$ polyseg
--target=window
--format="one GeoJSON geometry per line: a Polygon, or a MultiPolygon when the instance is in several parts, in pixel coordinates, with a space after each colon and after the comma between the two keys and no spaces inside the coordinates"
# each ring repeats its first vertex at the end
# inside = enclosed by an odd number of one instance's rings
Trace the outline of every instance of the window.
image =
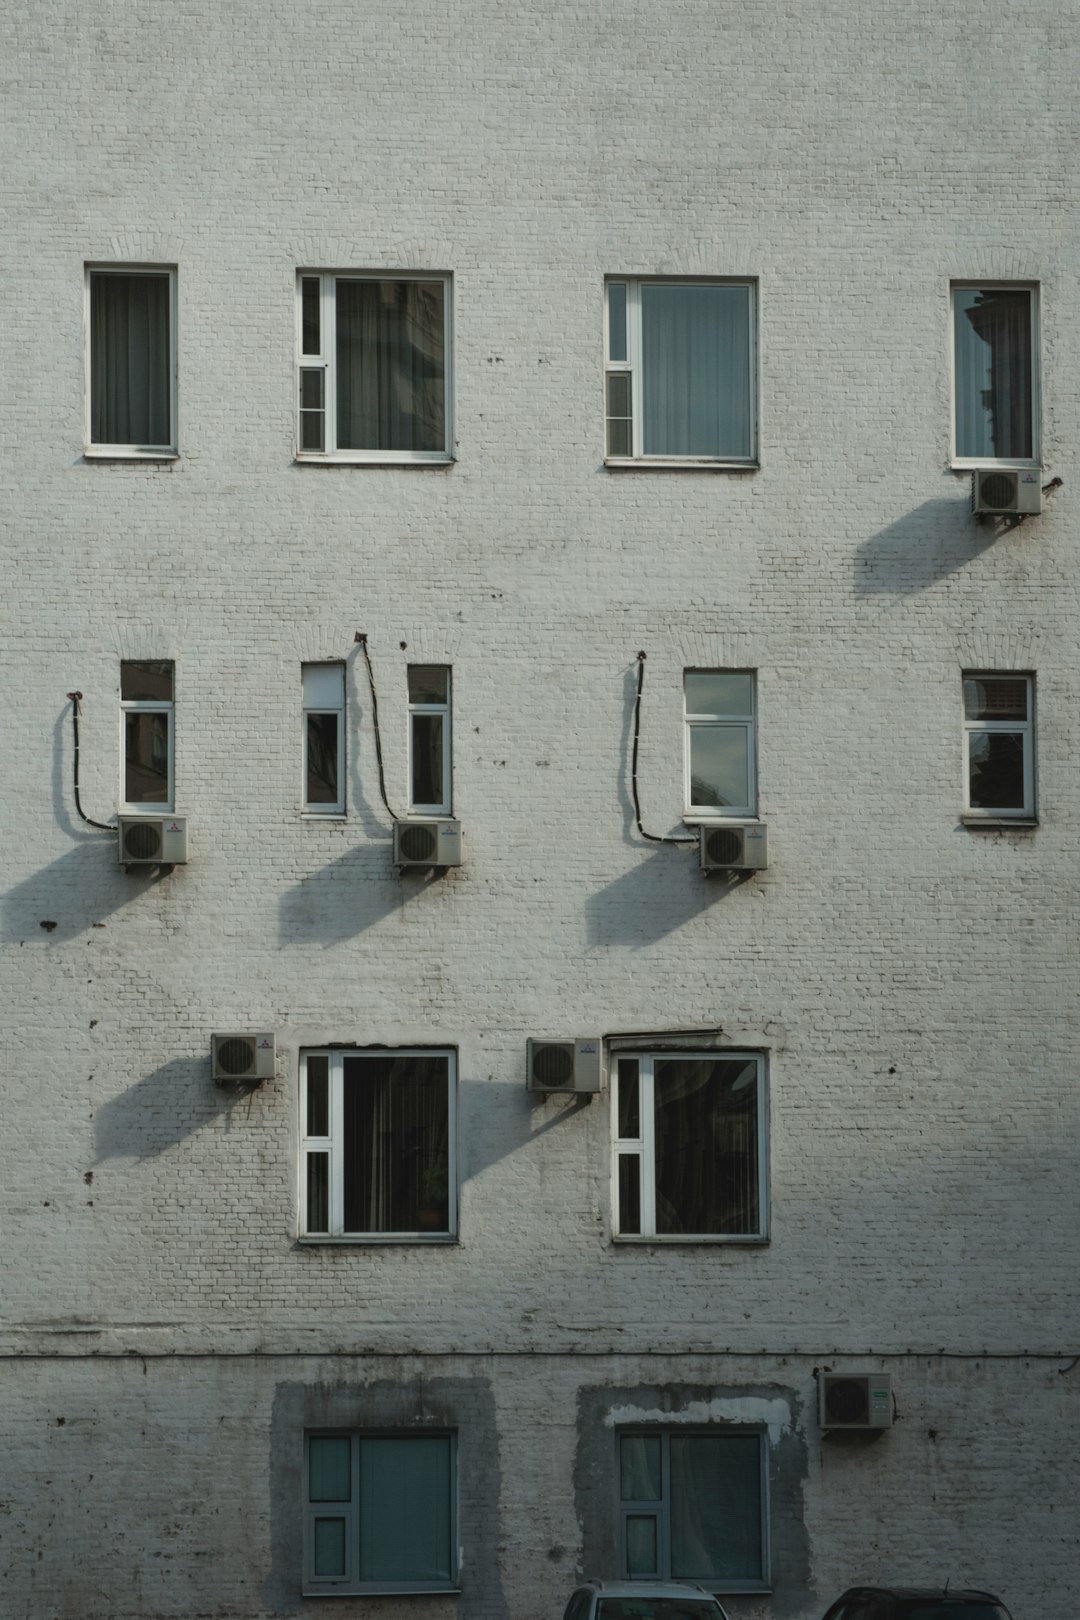
{"type": "Polygon", "coordinates": [[[169,811],[173,810],[173,720],[174,666],[172,661],[122,661],[121,668],[121,712],[123,772],[122,807],[138,811],[169,811]]]}
{"type": "Polygon", "coordinates": [[[450,1433],[309,1433],[306,1438],[305,1479],[305,1593],[438,1591],[456,1588],[455,1442],[450,1433]]]}
{"type": "Polygon", "coordinates": [[[765,1238],[765,1130],[763,1057],[756,1054],[727,1052],[620,1056],[617,1062],[613,1113],[615,1160],[615,1233],[617,1237],[743,1239],[765,1238]]]}
{"type": "Polygon", "coordinates": [[[959,466],[999,462],[1012,465],[1037,465],[1039,460],[1038,429],[1038,293],[1034,287],[994,285],[955,285],[952,290],[954,397],[954,460],[959,466]]]}
{"type": "Polygon", "coordinates": [[[303,1133],[301,1206],[303,1236],[365,1240],[447,1238],[456,1232],[454,1057],[450,1051],[412,1050],[334,1051],[304,1053],[301,1062],[301,1102],[303,1133]]]}
{"type": "Polygon", "coordinates": [[[304,665],[302,669],[303,729],[303,806],[306,811],[327,814],[344,813],[344,666],[338,663],[304,665]]]}
{"type": "Polygon", "coordinates": [[[176,275],[173,269],[143,270],[87,267],[85,290],[89,353],[86,419],[86,452],[154,458],[176,453],[175,346],[176,312],[176,275]]]}
{"type": "Polygon", "coordinates": [[[689,670],[684,673],[684,696],[686,732],[687,813],[708,816],[756,816],[755,705],[755,675],[748,671],[689,670]]]}
{"type": "Polygon", "coordinates": [[[446,276],[394,277],[301,273],[298,278],[298,456],[346,461],[425,462],[450,460],[451,444],[448,404],[450,279],[446,276]]]}
{"type": "Polygon", "coordinates": [[[965,810],[974,817],[1035,818],[1034,761],[1033,677],[1025,674],[996,674],[976,673],[963,676],[965,750],[965,810]]]}
{"type": "Polygon", "coordinates": [[[758,1430],[649,1430],[642,1432],[623,1431],[618,1435],[623,1568],[626,1577],[694,1581],[716,1590],[761,1590],[768,1585],[765,1435],[758,1430]]]}
{"type": "Polygon", "coordinates": [[[409,808],[411,813],[448,815],[451,809],[450,702],[450,669],[446,666],[411,665],[408,670],[409,722],[409,808]]]}
{"type": "Polygon", "coordinates": [[[754,284],[750,282],[609,280],[607,284],[606,400],[608,460],[701,461],[750,466],[756,461],[756,362],[754,352],[754,284]]]}

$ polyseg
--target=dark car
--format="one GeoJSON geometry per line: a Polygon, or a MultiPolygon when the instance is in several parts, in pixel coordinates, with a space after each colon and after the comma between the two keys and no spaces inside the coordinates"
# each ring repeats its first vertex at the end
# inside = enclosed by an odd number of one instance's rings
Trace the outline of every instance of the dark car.
{"type": "Polygon", "coordinates": [[[827,1611],[824,1620],[1012,1620],[1007,1609],[1000,1599],[987,1592],[969,1589],[941,1587],[854,1587],[845,1592],[827,1611]]]}

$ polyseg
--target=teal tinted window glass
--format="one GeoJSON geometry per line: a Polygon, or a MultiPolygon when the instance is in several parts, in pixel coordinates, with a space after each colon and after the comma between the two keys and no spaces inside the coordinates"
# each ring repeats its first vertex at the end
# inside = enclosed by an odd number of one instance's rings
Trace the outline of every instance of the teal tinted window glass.
{"type": "Polygon", "coordinates": [[[762,1497],[760,1437],[752,1435],[670,1436],[671,1498],[671,1577],[699,1581],[761,1580],[762,1576],[762,1497]]]}
{"type": "Polygon", "coordinates": [[[452,1576],[451,1527],[451,1439],[447,1436],[399,1437],[363,1437],[360,1447],[360,1579],[365,1582],[448,1582],[452,1576]]]}
{"type": "Polygon", "coordinates": [[[325,1578],[344,1577],[346,1573],[346,1520],[339,1518],[319,1518],[314,1521],[313,1548],[313,1572],[316,1576],[325,1578]]]}
{"type": "Polygon", "coordinates": [[[626,1554],[627,1574],[632,1577],[655,1575],[658,1567],[657,1550],[657,1525],[655,1517],[636,1515],[626,1517],[626,1554]]]}
{"type": "Polygon", "coordinates": [[[660,1501],[662,1493],[661,1436],[623,1435],[620,1447],[621,1477],[621,1496],[623,1501],[660,1501]]]}
{"type": "Polygon", "coordinates": [[[309,1441],[309,1499],[313,1502],[348,1502],[351,1497],[351,1444],[349,1436],[312,1436],[309,1441]]]}

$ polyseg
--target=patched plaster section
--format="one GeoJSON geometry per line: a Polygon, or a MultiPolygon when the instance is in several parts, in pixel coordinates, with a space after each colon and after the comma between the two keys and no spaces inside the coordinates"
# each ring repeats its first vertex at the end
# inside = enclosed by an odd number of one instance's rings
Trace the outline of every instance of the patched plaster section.
{"type": "Polygon", "coordinates": [[[768,1431],[770,1445],[777,1446],[783,1434],[792,1432],[791,1412],[788,1403],[781,1399],[767,1399],[759,1397],[732,1397],[692,1402],[678,1411],[657,1407],[627,1406],[611,1407],[604,1416],[605,1427],[614,1428],[635,1424],[662,1424],[668,1427],[679,1424],[699,1426],[718,1422],[763,1427],[768,1431]]]}

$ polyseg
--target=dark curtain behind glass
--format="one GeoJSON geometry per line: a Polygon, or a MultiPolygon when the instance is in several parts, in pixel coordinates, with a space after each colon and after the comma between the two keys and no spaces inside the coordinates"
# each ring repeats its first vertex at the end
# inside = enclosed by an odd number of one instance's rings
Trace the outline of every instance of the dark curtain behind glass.
{"type": "Polygon", "coordinates": [[[338,449],[440,451],[446,450],[444,411],[444,288],[442,283],[340,280],[336,281],[337,439],[338,449]]]}
{"type": "Polygon", "coordinates": [[[1033,456],[1032,404],[1031,295],[1027,290],[987,289],[960,289],[955,292],[956,453],[966,457],[1029,459],[1033,456]]]}
{"type": "Polygon", "coordinates": [[[738,1060],[680,1059],[655,1061],[655,1168],[657,1233],[666,1234],[753,1234],[759,1231],[757,1065],[738,1060]]]}
{"type": "Polygon", "coordinates": [[[346,1232],[445,1232],[449,1230],[449,1107],[448,1060],[444,1055],[407,1055],[344,1057],[344,1228],[346,1232]]]}
{"type": "Polygon", "coordinates": [[[92,272],[90,293],[91,355],[91,439],[94,444],[162,447],[171,445],[169,362],[169,277],[161,274],[135,275],[92,272]]]}

